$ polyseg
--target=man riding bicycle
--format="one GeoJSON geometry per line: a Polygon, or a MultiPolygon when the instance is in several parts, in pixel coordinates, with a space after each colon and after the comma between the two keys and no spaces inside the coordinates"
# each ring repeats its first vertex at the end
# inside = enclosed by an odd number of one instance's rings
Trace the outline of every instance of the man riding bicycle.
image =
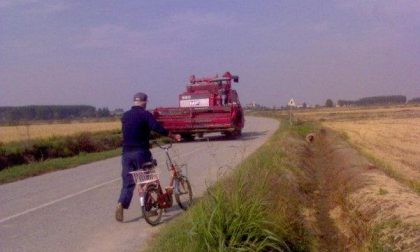
{"type": "Polygon", "coordinates": [[[122,187],[116,210],[115,217],[117,221],[122,222],[123,220],[123,211],[129,207],[135,186],[132,176],[129,172],[141,169],[144,163],[151,161],[152,157],[150,150],[150,146],[149,142],[150,136],[150,132],[153,131],[164,136],[168,136],[178,141],[182,140],[180,134],[172,134],[161,126],[156,120],[151,113],[146,110],[148,98],[146,94],[140,92],[134,95],[133,104],[130,110],[124,113],[122,119],[123,146],[122,157],[122,187]]]}

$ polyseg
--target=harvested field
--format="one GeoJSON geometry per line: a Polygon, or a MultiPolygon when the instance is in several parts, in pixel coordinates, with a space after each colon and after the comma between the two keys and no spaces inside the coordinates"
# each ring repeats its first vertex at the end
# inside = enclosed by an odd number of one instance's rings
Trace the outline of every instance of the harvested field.
{"type": "Polygon", "coordinates": [[[41,124],[10,126],[4,126],[0,127],[0,142],[5,143],[17,141],[24,141],[43,138],[47,138],[55,136],[65,136],[83,132],[95,132],[111,130],[120,129],[121,125],[120,121],[109,121],[105,122],[75,122],[71,123],[55,124],[41,124]]]}
{"type": "Polygon", "coordinates": [[[295,115],[299,118],[311,120],[322,121],[345,121],[362,120],[366,120],[392,118],[397,118],[401,119],[406,118],[420,118],[420,106],[407,105],[405,106],[388,107],[366,108],[354,107],[331,108],[313,109],[299,110],[295,111],[295,115]]]}
{"type": "Polygon", "coordinates": [[[329,122],[325,124],[335,130],[340,131],[344,131],[347,135],[352,143],[362,148],[368,153],[385,162],[390,164],[395,170],[403,176],[420,181],[420,118],[394,119],[372,120],[367,120],[351,122],[329,122]]]}

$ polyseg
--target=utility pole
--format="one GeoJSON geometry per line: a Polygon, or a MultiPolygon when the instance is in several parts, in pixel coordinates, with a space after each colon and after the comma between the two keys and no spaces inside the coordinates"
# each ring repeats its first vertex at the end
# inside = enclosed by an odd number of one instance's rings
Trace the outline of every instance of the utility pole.
{"type": "Polygon", "coordinates": [[[293,121],[293,108],[294,106],[295,108],[296,104],[293,98],[291,98],[288,104],[289,110],[289,123],[292,127],[293,121]]]}

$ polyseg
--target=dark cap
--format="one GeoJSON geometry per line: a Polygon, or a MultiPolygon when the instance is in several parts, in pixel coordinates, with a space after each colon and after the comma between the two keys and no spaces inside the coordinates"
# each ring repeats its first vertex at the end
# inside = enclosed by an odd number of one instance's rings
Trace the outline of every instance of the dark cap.
{"type": "Polygon", "coordinates": [[[136,93],[133,98],[133,101],[138,102],[146,102],[147,100],[147,95],[141,92],[137,93],[136,93]]]}

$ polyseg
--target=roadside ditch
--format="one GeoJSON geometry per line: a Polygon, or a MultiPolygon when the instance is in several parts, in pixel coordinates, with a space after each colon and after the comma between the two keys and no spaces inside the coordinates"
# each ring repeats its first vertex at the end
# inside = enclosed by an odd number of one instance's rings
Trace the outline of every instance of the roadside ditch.
{"type": "Polygon", "coordinates": [[[339,134],[308,122],[299,122],[292,126],[285,122],[269,141],[237,167],[232,175],[222,179],[208,190],[207,194],[197,201],[193,207],[179,218],[161,228],[158,235],[149,241],[147,251],[345,251],[418,251],[420,244],[420,214],[417,208],[420,204],[420,199],[416,193],[386,175],[349,145],[339,134]],[[306,137],[311,134],[311,138],[306,137]]]}
{"type": "Polygon", "coordinates": [[[420,199],[416,193],[406,186],[389,177],[380,169],[363,157],[337,134],[331,130],[322,129],[316,132],[315,140],[306,146],[302,168],[305,172],[305,176],[309,183],[313,183],[313,190],[307,194],[308,200],[307,219],[316,238],[316,250],[323,251],[417,251],[420,247],[420,212],[418,208],[420,204],[420,199]]]}

